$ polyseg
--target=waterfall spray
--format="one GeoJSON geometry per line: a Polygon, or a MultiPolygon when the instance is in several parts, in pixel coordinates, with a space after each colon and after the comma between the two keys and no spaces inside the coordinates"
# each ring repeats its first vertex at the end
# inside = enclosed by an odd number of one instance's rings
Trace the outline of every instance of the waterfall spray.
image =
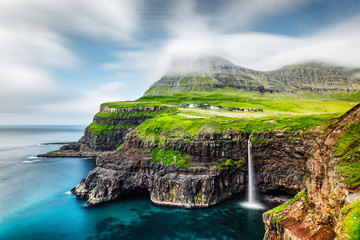
{"type": "Polygon", "coordinates": [[[250,134],[248,141],[248,202],[245,202],[241,204],[243,207],[255,209],[260,209],[264,207],[256,201],[256,193],[254,183],[254,172],[252,160],[252,149],[251,136],[250,134]]]}

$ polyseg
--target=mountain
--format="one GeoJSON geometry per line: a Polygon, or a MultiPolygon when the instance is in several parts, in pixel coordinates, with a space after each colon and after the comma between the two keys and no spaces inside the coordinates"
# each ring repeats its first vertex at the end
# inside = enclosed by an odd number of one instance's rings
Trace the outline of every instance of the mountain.
{"type": "Polygon", "coordinates": [[[145,95],[157,95],[170,92],[209,91],[227,87],[252,91],[267,92],[295,92],[300,90],[321,91],[335,90],[348,91],[356,91],[360,89],[360,70],[317,63],[310,63],[299,65],[292,65],[286,66],[277,70],[263,72],[245,68],[236,65],[229,61],[222,58],[213,56],[214,57],[204,57],[196,59],[178,59],[174,61],[167,74],[154,84],[146,91],[145,95]]]}

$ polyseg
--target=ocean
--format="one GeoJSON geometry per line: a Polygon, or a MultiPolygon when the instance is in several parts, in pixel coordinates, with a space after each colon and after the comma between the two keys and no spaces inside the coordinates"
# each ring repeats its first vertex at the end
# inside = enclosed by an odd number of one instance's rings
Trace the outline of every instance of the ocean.
{"type": "MultiPolygon", "coordinates": [[[[253,240],[262,239],[265,232],[261,213],[279,203],[263,201],[265,208],[260,210],[243,208],[240,204],[245,201],[246,194],[239,195],[217,206],[211,208],[190,210],[161,207],[151,204],[148,194],[137,194],[95,207],[83,207],[85,200],[77,199],[68,192],[96,166],[94,159],[69,158],[39,158],[33,157],[39,154],[58,149],[60,145],[46,145],[42,143],[51,143],[77,141],[83,134],[84,126],[0,126],[0,240],[24,239],[31,240],[82,239],[86,240],[135,239],[235,239],[253,240]]],[[[260,196],[263,200],[266,196],[260,196]]]]}

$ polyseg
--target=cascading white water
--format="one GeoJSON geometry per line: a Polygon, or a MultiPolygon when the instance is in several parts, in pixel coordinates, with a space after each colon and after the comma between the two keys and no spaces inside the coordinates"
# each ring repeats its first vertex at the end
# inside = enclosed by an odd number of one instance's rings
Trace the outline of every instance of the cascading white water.
{"type": "Polygon", "coordinates": [[[256,201],[256,195],[254,183],[254,172],[252,160],[252,149],[251,136],[250,134],[248,141],[248,202],[245,202],[241,204],[244,207],[254,209],[261,209],[264,207],[256,201]]]}
{"type": "Polygon", "coordinates": [[[254,179],[254,178],[252,162],[252,150],[251,135],[248,140],[248,202],[251,204],[256,202],[255,199],[254,179]]]}

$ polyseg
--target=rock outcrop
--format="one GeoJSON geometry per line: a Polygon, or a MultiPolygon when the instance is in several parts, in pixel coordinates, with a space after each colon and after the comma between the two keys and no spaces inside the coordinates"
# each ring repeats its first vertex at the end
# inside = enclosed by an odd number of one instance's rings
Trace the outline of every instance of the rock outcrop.
{"type": "Polygon", "coordinates": [[[295,194],[303,188],[303,178],[308,171],[306,164],[307,159],[311,156],[311,149],[313,142],[313,138],[320,133],[314,130],[306,132],[292,132],[279,130],[265,133],[256,133],[252,134],[253,151],[254,166],[256,174],[256,180],[258,191],[265,192],[273,192],[295,194]]]}
{"type": "Polygon", "coordinates": [[[84,136],[77,142],[65,145],[58,150],[43,154],[37,156],[41,157],[96,157],[104,153],[107,153],[116,150],[120,145],[124,143],[124,139],[127,133],[128,133],[143,122],[169,109],[169,107],[157,106],[136,107],[134,103],[134,107],[117,108],[104,105],[100,105],[100,112],[94,116],[93,121],[84,131],[84,136]]]}
{"type": "MultiPolygon", "coordinates": [[[[151,201],[157,204],[186,208],[207,207],[219,203],[225,199],[246,189],[247,179],[247,170],[245,157],[247,156],[247,142],[248,134],[240,132],[223,134],[204,134],[196,136],[192,139],[168,139],[160,143],[139,138],[135,133],[129,133],[125,138],[125,146],[115,152],[97,158],[97,167],[71,191],[77,196],[87,198],[89,205],[96,204],[112,200],[129,192],[141,189],[148,191],[151,197],[151,201]],[[155,148],[169,149],[182,152],[187,154],[190,167],[180,167],[173,164],[170,165],[154,161],[148,151],[155,148]],[[230,159],[233,164],[222,166],[219,163],[223,159],[230,159]]],[[[309,145],[301,146],[301,140],[307,134],[299,133],[271,132],[264,134],[256,134],[257,138],[253,137],[254,145],[254,163],[257,170],[258,189],[263,192],[274,191],[282,191],[290,193],[299,191],[303,185],[302,179],[306,172],[304,165],[307,159],[309,145]],[[289,151],[280,151],[287,145],[289,151]],[[268,150],[269,144],[274,144],[268,150]]]]}
{"type": "Polygon", "coordinates": [[[312,156],[306,163],[309,173],[304,180],[305,187],[302,193],[291,201],[282,206],[265,213],[263,217],[266,229],[265,239],[355,239],[359,239],[360,235],[360,197],[359,172],[355,169],[360,160],[360,142],[357,137],[360,133],[357,129],[360,122],[360,104],[359,104],[340,118],[334,123],[326,129],[324,133],[314,141],[312,149],[312,156]],[[351,134],[353,138],[347,136],[346,141],[342,141],[342,136],[352,130],[351,134]],[[348,164],[354,164],[344,171],[340,170],[348,164]],[[345,151],[338,151],[341,147],[345,151]],[[353,178],[355,181],[346,181],[353,178]]]}
{"type": "Polygon", "coordinates": [[[150,194],[151,200],[154,204],[187,208],[208,207],[216,204],[220,202],[234,194],[241,192],[245,189],[245,174],[242,167],[234,166],[222,170],[206,166],[192,164],[192,167],[181,167],[174,165],[169,165],[158,162],[153,162],[147,149],[137,149],[126,146],[110,154],[104,155],[97,159],[97,167],[89,173],[88,177],[81,181],[79,185],[71,191],[78,197],[88,198],[87,204],[90,205],[96,204],[114,199],[127,193],[141,189],[147,190],[150,194]]]}

